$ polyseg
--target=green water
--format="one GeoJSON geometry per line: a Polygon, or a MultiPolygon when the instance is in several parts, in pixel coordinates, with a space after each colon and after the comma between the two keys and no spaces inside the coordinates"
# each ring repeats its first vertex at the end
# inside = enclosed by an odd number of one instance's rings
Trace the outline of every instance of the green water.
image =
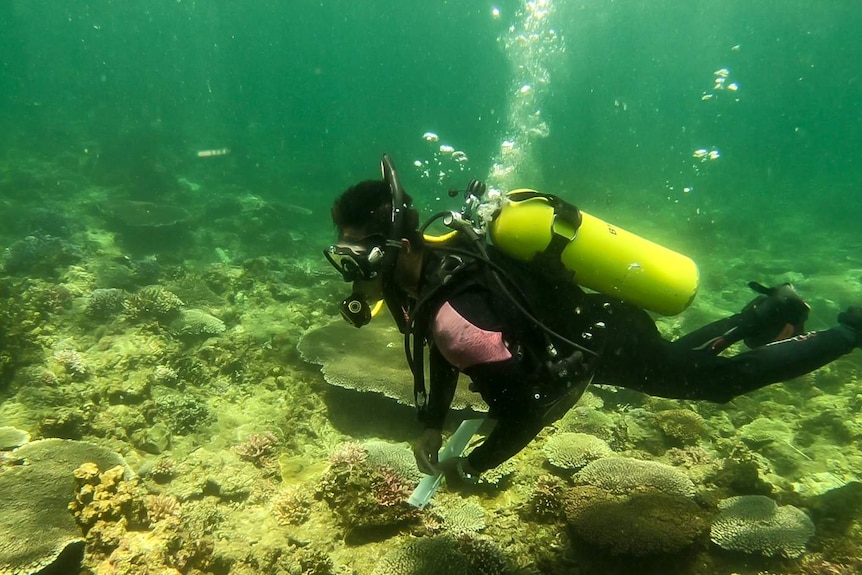
{"type": "MultiPolygon", "coordinates": [[[[334,196],[358,180],[378,177],[381,154],[390,153],[423,214],[459,207],[445,193],[477,177],[503,188],[530,187],[561,195],[584,210],[688,254],[701,267],[701,291],[689,314],[662,324],[672,335],[738,309],[750,298],[744,283],[793,281],[813,307],[810,328],[830,327],[839,309],[862,302],[862,67],[862,12],[853,0],[684,1],[680,0],[503,1],[499,2],[336,0],[74,0],[5,0],[0,3],[0,251],[8,268],[0,274],[0,416],[40,437],[57,430],[38,423],[58,406],[79,410],[84,386],[109,386],[113,365],[177,367],[193,356],[210,379],[190,385],[191,393],[214,408],[226,387],[236,386],[235,406],[284,369],[303,371],[294,347],[301,332],[337,317],[337,303],[347,290],[319,255],[333,234],[328,211],[334,196]],[[186,302],[223,318],[231,336],[183,346],[165,335],[165,349],[135,361],[99,359],[104,336],[147,337],[159,329],[117,321],[100,327],[79,318],[88,294],[98,288],[141,289],[148,282],[167,286],[186,302]],[[8,263],[28,236],[63,240],[66,252],[38,265],[8,263]],[[59,349],[78,349],[94,364],[86,382],[50,363],[59,349]],[[22,374],[35,367],[59,373],[60,391],[32,392],[22,374]],[[141,270],[127,262],[154,262],[163,267],[152,282],[126,277],[141,270]],[[42,334],[19,330],[31,313],[46,323],[42,334]]],[[[828,469],[845,480],[862,474],[858,412],[858,357],[852,356],[822,378],[825,396],[796,388],[729,408],[729,416],[706,410],[716,435],[729,432],[717,421],[726,416],[738,427],[760,416],[811,423],[794,445],[809,460],[828,457],[810,445],[851,450],[847,460],[828,469]],[[831,401],[848,428],[818,437],[816,412],[831,401]],[[811,413],[804,402],[833,395],[811,413]],[[787,407],[757,409],[763,399],[787,407]]],[[[282,412],[256,418],[232,415],[211,431],[175,438],[177,458],[210,441],[224,448],[236,440],[230,421],[279,431],[284,447],[324,461],[333,441],[351,436],[333,399],[327,431],[295,431],[282,412]]],[[[88,440],[112,440],[112,449],[140,451],[132,433],[112,435],[96,425],[88,440]]],[[[801,564],[735,564],[733,568],[808,573],[801,564]]],[[[359,573],[394,544],[394,540],[365,552],[359,573]]],[[[388,437],[399,442],[411,438],[410,413],[401,413],[406,422],[388,437]]],[[[825,557],[837,565],[851,562],[832,539],[825,557]]],[[[313,368],[301,385],[325,385],[313,368]]],[[[323,547],[345,565],[348,551],[323,547]]],[[[851,542],[862,530],[857,522],[844,533],[851,542]]]]}

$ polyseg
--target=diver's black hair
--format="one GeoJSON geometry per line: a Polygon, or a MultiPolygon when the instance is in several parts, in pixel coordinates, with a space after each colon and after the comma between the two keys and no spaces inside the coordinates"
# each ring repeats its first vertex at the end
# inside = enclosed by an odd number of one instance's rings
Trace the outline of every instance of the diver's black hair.
{"type": "MultiPolygon", "coordinates": [[[[340,232],[346,227],[363,227],[368,234],[380,233],[389,238],[392,232],[392,194],[389,184],[383,180],[365,180],[350,187],[337,198],[332,206],[331,213],[333,222],[340,232]]],[[[422,242],[421,235],[418,231],[418,214],[412,207],[412,198],[405,192],[404,197],[405,204],[411,207],[407,214],[405,229],[403,235],[414,244],[422,242]]]]}

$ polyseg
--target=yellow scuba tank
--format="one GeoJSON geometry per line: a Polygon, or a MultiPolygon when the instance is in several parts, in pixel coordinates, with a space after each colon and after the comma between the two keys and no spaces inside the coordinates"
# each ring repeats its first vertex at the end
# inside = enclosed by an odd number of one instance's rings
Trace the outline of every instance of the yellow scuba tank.
{"type": "Polygon", "coordinates": [[[565,267],[576,274],[575,281],[583,287],[612,296],[663,315],[672,315],[682,312],[696,296],[699,276],[697,266],[690,258],[605,222],[584,212],[556,197],[527,189],[508,192],[506,202],[488,227],[492,243],[505,254],[523,261],[531,261],[537,254],[556,249],[565,267]]]}

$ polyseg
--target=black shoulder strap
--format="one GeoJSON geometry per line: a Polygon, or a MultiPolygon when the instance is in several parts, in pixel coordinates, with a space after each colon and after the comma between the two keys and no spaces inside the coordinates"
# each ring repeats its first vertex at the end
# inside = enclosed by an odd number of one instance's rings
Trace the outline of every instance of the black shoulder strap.
{"type": "Polygon", "coordinates": [[[482,275],[475,262],[468,262],[459,256],[446,254],[434,263],[432,268],[425,271],[423,289],[420,298],[410,311],[410,327],[405,333],[404,348],[413,377],[414,402],[420,419],[424,416],[428,398],[425,382],[425,372],[424,365],[426,336],[428,331],[431,311],[434,307],[433,302],[444,294],[449,297],[466,290],[480,283],[482,275]],[[461,280],[453,284],[450,280],[457,275],[461,280]]]}

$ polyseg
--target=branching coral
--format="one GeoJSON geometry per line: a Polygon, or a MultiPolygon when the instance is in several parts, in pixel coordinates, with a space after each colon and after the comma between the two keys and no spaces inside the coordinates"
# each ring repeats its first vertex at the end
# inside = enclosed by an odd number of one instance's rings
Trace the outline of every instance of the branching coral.
{"type": "Polygon", "coordinates": [[[278,522],[283,525],[300,525],[308,520],[312,503],[312,499],[309,493],[300,485],[294,485],[286,488],[280,492],[274,497],[272,502],[273,508],[273,514],[278,522]]]}
{"type": "Polygon", "coordinates": [[[540,521],[554,521],[560,519],[564,516],[563,497],[565,486],[561,479],[552,475],[543,475],[538,478],[527,502],[522,509],[521,514],[528,519],[536,519],[540,521]]]}
{"type": "Polygon", "coordinates": [[[83,378],[87,375],[88,369],[83,357],[76,350],[67,348],[56,349],[53,355],[53,360],[63,367],[68,374],[74,378],[83,378]]]}
{"type": "Polygon", "coordinates": [[[375,532],[417,518],[417,511],[405,502],[414,485],[389,467],[374,467],[368,463],[368,455],[361,445],[349,442],[341,445],[331,456],[330,465],[318,485],[316,496],[326,502],[335,514],[338,523],[345,529],[347,538],[356,537],[373,537],[375,532]]]}
{"type": "Polygon", "coordinates": [[[209,409],[204,402],[191,395],[170,394],[156,399],[156,404],[159,416],[173,433],[186,434],[209,422],[211,418],[209,409]]]}
{"type": "Polygon", "coordinates": [[[142,287],[138,292],[125,299],[124,306],[126,315],[132,319],[141,319],[148,318],[163,319],[176,314],[184,303],[179,297],[163,287],[156,285],[142,287]]]}
{"type": "Polygon", "coordinates": [[[404,477],[397,471],[391,468],[384,467],[374,470],[377,472],[372,475],[372,486],[374,493],[374,497],[380,506],[385,507],[402,506],[410,495],[415,485],[404,477]]]}
{"type": "Polygon", "coordinates": [[[108,319],[123,311],[127,295],[124,290],[115,288],[102,288],[93,290],[88,298],[84,311],[86,315],[95,319],[108,319]]]}
{"type": "Polygon", "coordinates": [[[368,458],[368,453],[364,447],[359,442],[349,441],[341,444],[330,454],[330,462],[333,466],[340,467],[344,467],[351,469],[365,464],[368,458]]]}
{"type": "Polygon", "coordinates": [[[238,454],[241,458],[254,463],[255,465],[262,466],[269,462],[274,454],[279,441],[277,437],[271,432],[267,431],[260,433],[252,433],[247,437],[246,441],[234,447],[234,452],[238,454]]]}
{"type": "Polygon", "coordinates": [[[170,495],[158,494],[151,494],[144,497],[144,503],[151,528],[157,523],[162,521],[174,523],[178,523],[181,509],[179,501],[174,497],[170,495]]]}

